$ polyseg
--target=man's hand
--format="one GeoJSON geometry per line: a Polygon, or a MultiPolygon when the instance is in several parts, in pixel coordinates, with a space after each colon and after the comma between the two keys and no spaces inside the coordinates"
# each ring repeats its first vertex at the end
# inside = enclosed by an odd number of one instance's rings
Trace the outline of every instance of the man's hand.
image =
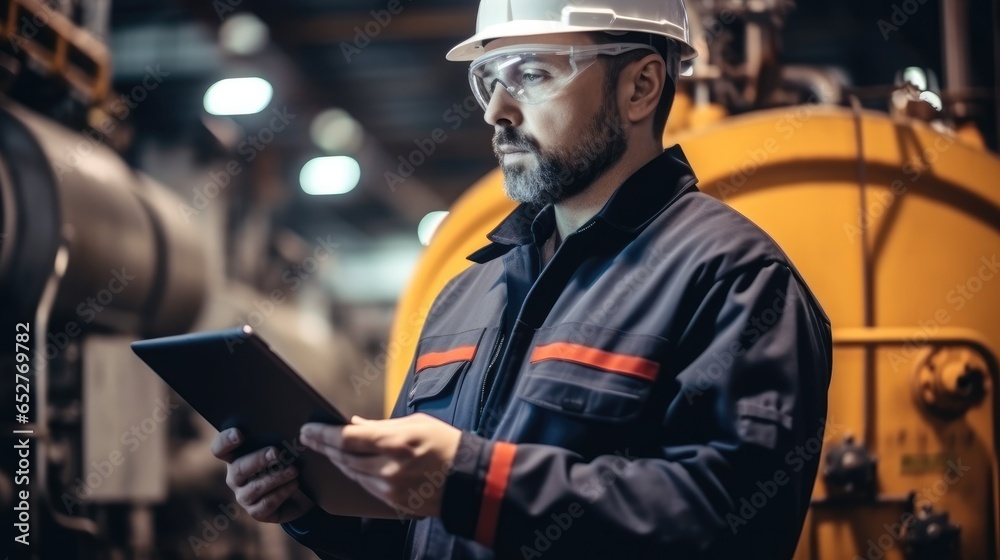
{"type": "Polygon", "coordinates": [[[462,431],[424,413],[417,413],[409,416],[386,420],[368,420],[355,416],[350,425],[339,426],[308,422],[301,428],[300,439],[304,445],[324,455],[347,475],[384,502],[415,517],[439,516],[444,481],[457,453],[462,431]]]}
{"type": "Polygon", "coordinates": [[[283,463],[279,457],[279,450],[273,446],[264,448],[239,457],[234,457],[234,452],[242,442],[242,436],[237,429],[232,428],[219,433],[213,441],[211,447],[213,454],[228,463],[226,483],[232,489],[239,504],[254,519],[261,522],[282,523],[299,518],[315,505],[298,488],[298,472],[294,466],[283,463]]]}

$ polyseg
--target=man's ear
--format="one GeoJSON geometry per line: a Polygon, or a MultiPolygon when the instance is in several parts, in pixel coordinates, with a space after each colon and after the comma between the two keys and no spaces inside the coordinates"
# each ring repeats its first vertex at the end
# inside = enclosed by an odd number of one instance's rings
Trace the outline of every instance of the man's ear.
{"type": "Polygon", "coordinates": [[[657,109],[667,77],[665,64],[662,58],[655,54],[650,54],[628,66],[622,73],[624,92],[627,96],[624,100],[626,106],[623,114],[629,122],[636,123],[653,118],[657,109]]]}

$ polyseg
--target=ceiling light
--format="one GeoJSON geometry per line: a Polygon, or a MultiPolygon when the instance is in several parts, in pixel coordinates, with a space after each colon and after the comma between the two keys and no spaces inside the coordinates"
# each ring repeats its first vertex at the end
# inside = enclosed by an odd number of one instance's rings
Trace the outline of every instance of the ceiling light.
{"type": "Polygon", "coordinates": [[[269,32],[267,25],[250,12],[242,12],[226,18],[219,28],[219,43],[226,50],[235,54],[245,56],[253,54],[263,49],[267,45],[269,32]]]}
{"type": "Polygon", "coordinates": [[[347,156],[326,156],[312,159],[303,166],[300,172],[300,184],[304,192],[311,195],[322,195],[343,194],[349,192],[355,188],[360,180],[361,173],[360,166],[355,159],[347,156]]]}
{"type": "Polygon", "coordinates": [[[310,125],[310,136],[313,142],[320,148],[329,153],[354,153],[359,149],[363,139],[363,131],[359,123],[345,111],[341,109],[328,109],[317,114],[310,125]]]}
{"type": "Polygon", "coordinates": [[[417,228],[418,238],[423,245],[428,246],[434,234],[441,223],[449,213],[448,211],[432,211],[422,218],[417,228]]]}
{"type": "Polygon", "coordinates": [[[270,83],[260,77],[246,77],[244,78],[233,78],[220,80],[207,89],[204,98],[204,107],[207,112],[214,115],[240,115],[257,113],[264,109],[272,99],[273,89],[270,83]]]}

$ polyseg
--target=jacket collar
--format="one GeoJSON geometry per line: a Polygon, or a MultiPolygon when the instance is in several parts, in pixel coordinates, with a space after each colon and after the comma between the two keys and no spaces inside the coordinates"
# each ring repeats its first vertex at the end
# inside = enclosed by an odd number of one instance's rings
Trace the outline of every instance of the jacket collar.
{"type": "MultiPolygon", "coordinates": [[[[694,186],[697,180],[680,146],[674,145],[636,171],[614,192],[605,205],[585,227],[595,221],[602,222],[613,228],[631,236],[635,235],[680,195],[689,190],[698,190],[694,186]]],[[[487,235],[491,243],[468,256],[469,261],[484,263],[506,253],[514,247],[529,244],[539,236],[549,236],[554,226],[554,207],[550,204],[543,207],[521,204],[487,235]]]]}

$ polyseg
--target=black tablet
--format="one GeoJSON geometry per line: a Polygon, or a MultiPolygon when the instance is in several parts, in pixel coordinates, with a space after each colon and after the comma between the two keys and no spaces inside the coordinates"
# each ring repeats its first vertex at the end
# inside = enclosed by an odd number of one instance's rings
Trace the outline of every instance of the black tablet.
{"type": "Polygon", "coordinates": [[[305,423],[315,421],[334,424],[347,424],[345,417],[271,349],[248,324],[233,328],[137,341],[131,344],[132,349],[152,370],[220,432],[236,426],[246,438],[235,454],[241,455],[268,445],[277,445],[282,463],[294,463],[299,470],[300,489],[324,510],[335,515],[393,518],[399,517],[393,509],[370,494],[347,477],[324,456],[302,446],[298,439],[300,427],[305,423]]]}

